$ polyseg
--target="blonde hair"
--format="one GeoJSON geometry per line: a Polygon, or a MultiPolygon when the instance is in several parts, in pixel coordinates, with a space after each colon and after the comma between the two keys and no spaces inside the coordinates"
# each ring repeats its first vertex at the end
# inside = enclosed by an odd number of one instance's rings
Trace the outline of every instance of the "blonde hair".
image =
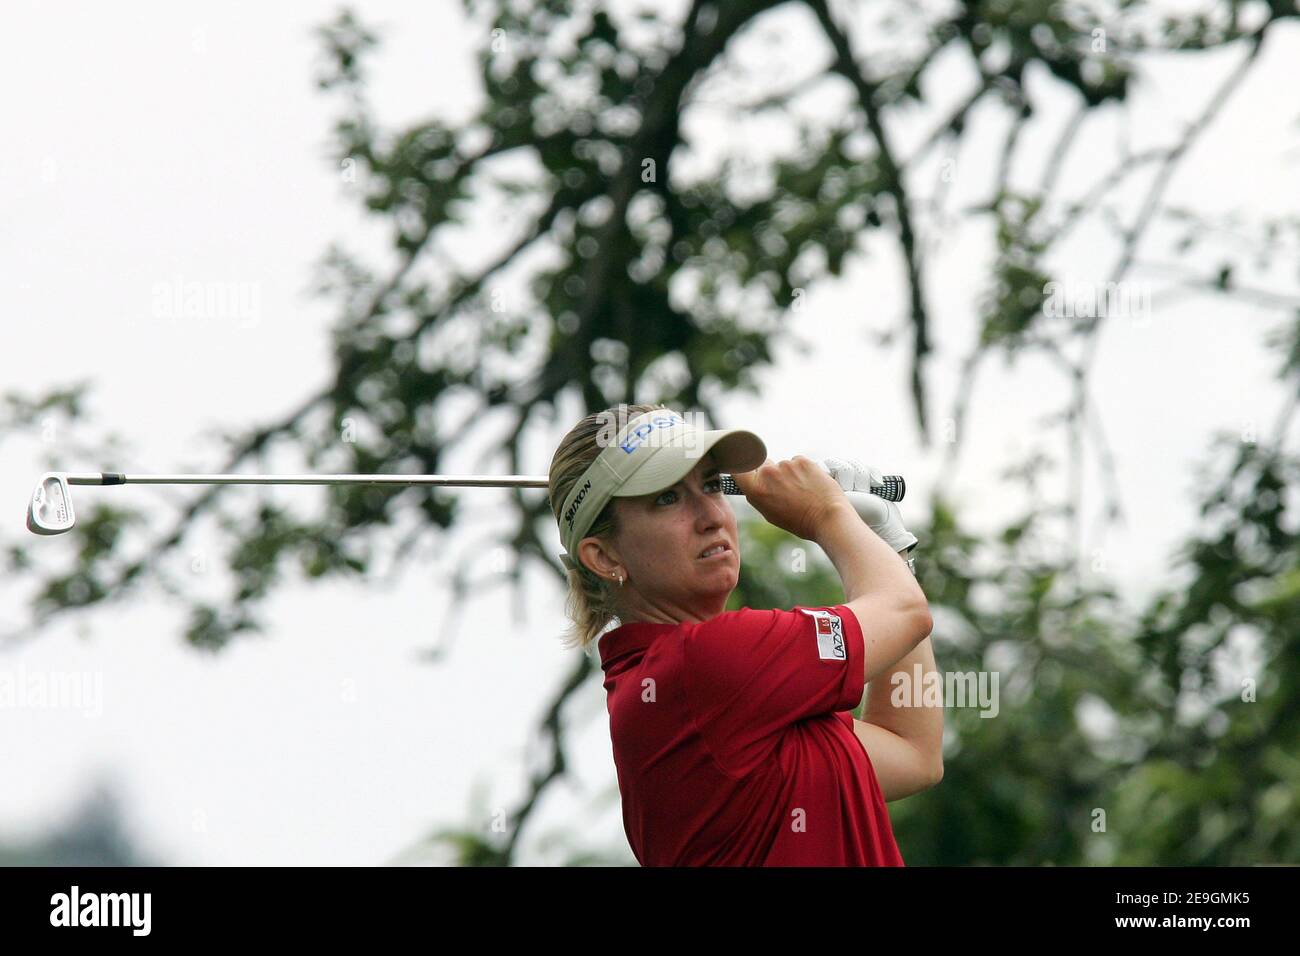
{"type": "MultiPolygon", "coordinates": [[[[632,418],[647,412],[667,408],[661,404],[620,404],[585,417],[566,434],[554,454],[549,471],[549,499],[558,527],[566,498],[578,480],[603,450],[600,438],[609,436],[611,427],[618,430],[632,418]]],[[[566,570],[568,589],[565,611],[571,622],[565,633],[564,646],[586,651],[617,616],[618,584],[601,578],[581,563],[577,553],[570,557],[579,568],[566,570]]],[[[585,535],[609,539],[618,533],[617,513],[612,499],[596,518],[585,535]]]]}

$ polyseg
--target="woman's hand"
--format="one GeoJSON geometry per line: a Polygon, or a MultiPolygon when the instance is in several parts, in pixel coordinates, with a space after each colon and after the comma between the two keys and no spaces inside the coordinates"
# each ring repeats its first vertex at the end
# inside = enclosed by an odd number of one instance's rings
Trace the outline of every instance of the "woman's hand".
{"type": "Polygon", "coordinates": [[[846,492],[863,492],[849,497],[849,501],[863,521],[897,553],[908,551],[918,543],[918,538],[904,527],[899,508],[896,504],[869,492],[883,484],[882,471],[872,466],[863,465],[855,459],[826,458],[823,462],[830,474],[846,492]]]}
{"type": "Polygon", "coordinates": [[[738,488],[752,506],[770,523],[803,539],[815,540],[818,528],[839,509],[851,506],[842,489],[820,463],[796,454],[792,459],[775,462],[770,459],[753,471],[732,475],[738,488]]]}

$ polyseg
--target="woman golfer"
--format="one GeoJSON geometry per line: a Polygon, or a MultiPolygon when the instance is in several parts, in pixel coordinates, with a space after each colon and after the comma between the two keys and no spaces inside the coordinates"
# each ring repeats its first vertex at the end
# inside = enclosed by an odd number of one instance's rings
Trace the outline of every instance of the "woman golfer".
{"type": "Polygon", "coordinates": [[[598,639],[625,830],[635,856],[642,865],[766,865],[770,866],[903,865],[884,802],[934,785],[941,777],[942,708],[875,724],[851,718],[869,681],[924,654],[934,668],[927,641],[932,625],[926,599],[899,551],[916,543],[890,504],[887,519],[869,528],[834,479],[810,458],[768,461],[763,441],[747,430],[696,430],[679,415],[659,405],[622,405],[587,417],[572,429],[556,451],[549,473],[550,500],[567,554],[571,643],[585,649],[598,639]],[[740,559],[735,515],[720,488],[718,473],[731,473],[749,502],[771,523],[822,547],[840,575],[847,599],[841,605],[780,610],[723,610],[738,581],[740,559]]]}

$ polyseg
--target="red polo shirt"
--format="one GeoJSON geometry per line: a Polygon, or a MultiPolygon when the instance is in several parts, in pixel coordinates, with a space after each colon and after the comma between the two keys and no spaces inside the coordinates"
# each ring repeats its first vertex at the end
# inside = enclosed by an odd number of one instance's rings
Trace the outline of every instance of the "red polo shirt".
{"type": "Polygon", "coordinates": [[[847,606],[725,612],[705,622],[679,624],[627,623],[603,635],[599,643],[625,830],[636,859],[644,866],[903,866],[881,790],[864,747],[854,733],[850,711],[860,703],[864,690],[864,644],[859,622],[847,606]]]}

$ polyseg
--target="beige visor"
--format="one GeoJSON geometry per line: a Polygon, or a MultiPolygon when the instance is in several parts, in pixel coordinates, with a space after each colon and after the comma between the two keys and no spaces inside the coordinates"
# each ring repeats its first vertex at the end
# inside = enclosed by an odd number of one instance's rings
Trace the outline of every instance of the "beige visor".
{"type": "Polygon", "coordinates": [[[568,494],[559,521],[560,536],[567,553],[560,556],[567,568],[577,568],[576,548],[611,498],[641,496],[672,486],[689,474],[705,454],[712,452],[718,468],[727,475],[754,470],[767,460],[765,443],[753,432],[741,429],[702,430],[694,427],[675,411],[660,409],[635,416],[614,434],[596,437],[604,449],[568,494]]]}

